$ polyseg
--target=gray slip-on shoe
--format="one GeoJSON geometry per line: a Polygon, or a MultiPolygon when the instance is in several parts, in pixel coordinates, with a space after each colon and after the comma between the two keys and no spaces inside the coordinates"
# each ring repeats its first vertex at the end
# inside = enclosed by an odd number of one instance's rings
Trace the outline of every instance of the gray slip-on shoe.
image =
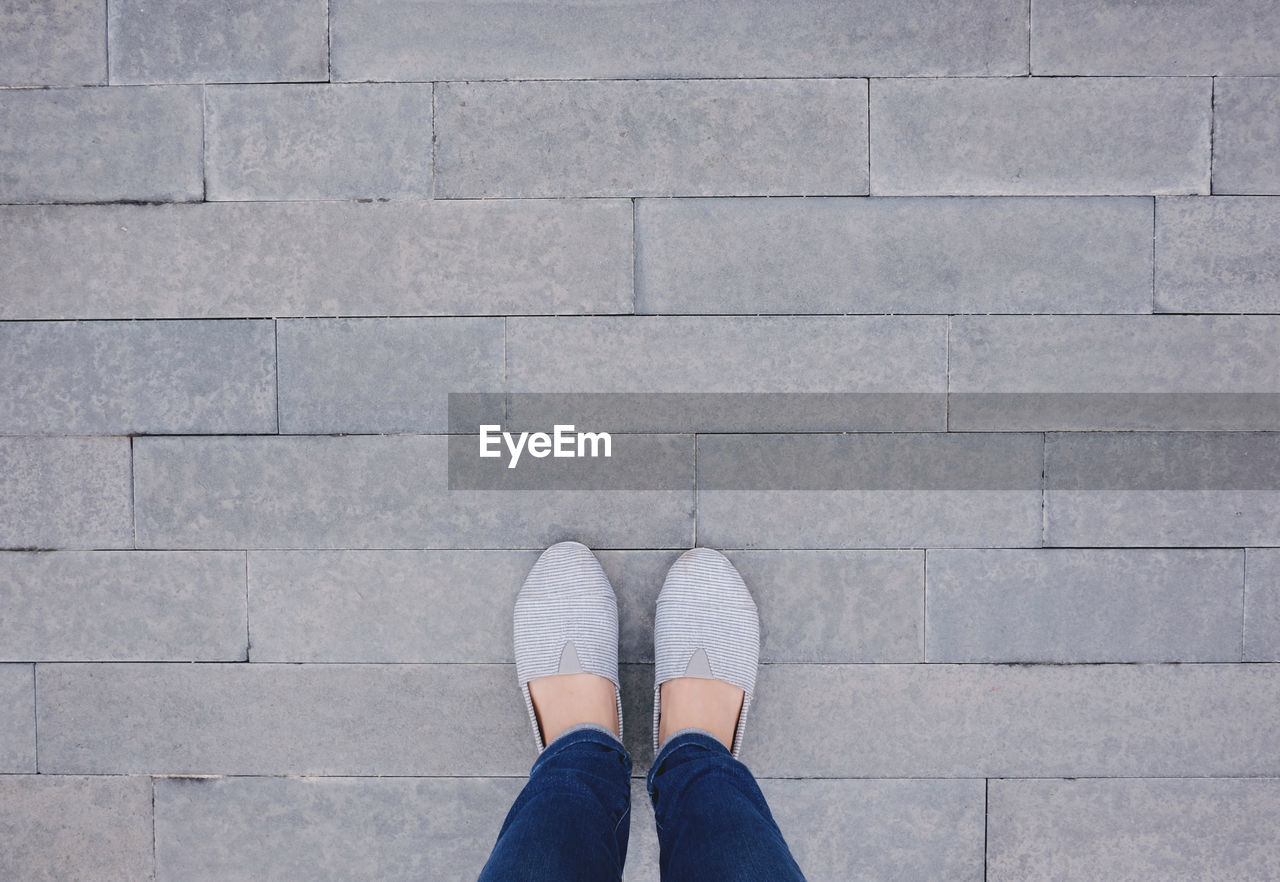
{"type": "Polygon", "coordinates": [[[743,733],[753,696],[759,660],[760,632],[757,608],[741,576],[731,562],[719,552],[708,548],[695,548],[683,554],[670,568],[658,598],[655,619],[655,682],[653,728],[653,750],[658,754],[661,684],[679,677],[696,677],[722,680],[743,689],[745,694],[730,750],[735,759],[739,757],[743,733]]]}
{"type": "Polygon", "coordinates": [[[514,612],[514,644],[517,678],[525,701],[539,754],[546,748],[528,686],[531,679],[560,674],[591,673],[607,678],[614,684],[618,716],[619,738],[622,731],[622,709],[618,671],[618,622],[616,594],[594,554],[583,544],[567,540],[551,546],[538,557],[516,597],[514,612]]]}

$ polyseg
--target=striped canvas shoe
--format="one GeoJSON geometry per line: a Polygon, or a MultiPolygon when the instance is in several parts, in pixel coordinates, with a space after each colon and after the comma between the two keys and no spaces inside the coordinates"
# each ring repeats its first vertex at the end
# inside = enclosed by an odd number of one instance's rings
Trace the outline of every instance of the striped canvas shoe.
{"type": "Polygon", "coordinates": [[[760,631],[757,608],[739,572],[723,554],[708,548],[695,548],[683,554],[670,568],[658,598],[655,620],[655,682],[653,728],[653,748],[656,755],[659,749],[659,732],[661,684],[678,677],[696,677],[722,680],[743,689],[745,694],[730,750],[735,759],[739,756],[744,728],[753,696],[759,657],[760,631]]]}
{"type": "Polygon", "coordinates": [[[622,709],[618,671],[618,620],[616,599],[612,586],[594,554],[583,544],[567,540],[551,546],[539,556],[516,597],[514,612],[514,645],[517,676],[529,716],[539,754],[546,748],[528,686],[529,680],[558,674],[589,673],[607,678],[614,684],[617,705],[619,737],[622,731],[622,709]]]}

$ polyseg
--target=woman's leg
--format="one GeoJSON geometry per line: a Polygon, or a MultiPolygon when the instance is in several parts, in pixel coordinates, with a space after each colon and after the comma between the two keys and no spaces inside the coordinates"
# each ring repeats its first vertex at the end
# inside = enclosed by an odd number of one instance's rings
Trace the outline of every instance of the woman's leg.
{"type": "Polygon", "coordinates": [[[804,882],[804,878],[771,814],[764,797],[748,767],[733,757],[723,742],[709,732],[688,727],[672,734],[664,743],[647,777],[647,788],[655,813],[660,849],[661,878],[667,882],[804,882]]]}
{"type": "Polygon", "coordinates": [[[631,757],[616,736],[604,726],[586,723],[569,728],[554,738],[535,760],[528,781],[507,815],[490,858],[479,876],[479,882],[602,882],[620,880],[629,838],[631,757]]]}

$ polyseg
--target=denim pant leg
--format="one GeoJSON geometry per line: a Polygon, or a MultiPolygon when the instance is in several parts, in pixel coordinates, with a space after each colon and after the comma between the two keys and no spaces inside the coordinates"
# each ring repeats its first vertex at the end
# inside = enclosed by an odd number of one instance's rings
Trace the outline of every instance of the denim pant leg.
{"type": "Polygon", "coordinates": [[[804,882],[804,878],[785,841],[751,772],[708,732],[688,728],[672,735],[659,752],[647,777],[648,792],[654,808],[660,846],[661,879],[665,882],[804,882]]]}
{"type": "Polygon", "coordinates": [[[631,757],[615,735],[592,723],[567,729],[547,746],[532,766],[529,779],[505,818],[494,848],[479,878],[479,882],[601,882],[620,880],[629,838],[631,757]]]}

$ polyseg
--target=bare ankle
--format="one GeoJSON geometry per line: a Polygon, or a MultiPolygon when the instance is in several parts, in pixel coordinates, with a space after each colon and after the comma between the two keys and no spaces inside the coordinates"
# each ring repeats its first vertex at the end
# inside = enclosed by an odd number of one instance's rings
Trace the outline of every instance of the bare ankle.
{"type": "Polygon", "coordinates": [[[662,684],[659,731],[659,744],[665,742],[672,733],[689,727],[711,732],[727,749],[731,749],[745,693],[742,689],[724,681],[701,678],[675,678],[662,684]]]}
{"type": "Polygon", "coordinates": [[[580,723],[595,723],[606,727],[618,736],[617,699],[614,684],[605,677],[587,673],[553,675],[530,680],[528,686],[545,745],[549,743],[565,730],[580,723]]]}

